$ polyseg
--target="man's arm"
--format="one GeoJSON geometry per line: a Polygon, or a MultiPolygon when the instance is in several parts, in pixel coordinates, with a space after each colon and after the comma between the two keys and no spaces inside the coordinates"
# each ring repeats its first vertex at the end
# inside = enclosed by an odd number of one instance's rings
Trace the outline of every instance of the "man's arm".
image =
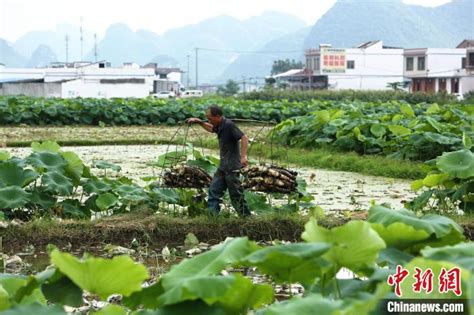
{"type": "Polygon", "coordinates": [[[190,118],[185,121],[189,124],[191,124],[196,123],[201,125],[205,130],[209,132],[213,132],[213,128],[212,124],[205,122],[198,118],[190,118]]]}
{"type": "Polygon", "coordinates": [[[241,137],[240,142],[241,140],[241,161],[242,167],[246,167],[248,164],[247,154],[248,142],[249,141],[247,136],[245,134],[241,137]]]}

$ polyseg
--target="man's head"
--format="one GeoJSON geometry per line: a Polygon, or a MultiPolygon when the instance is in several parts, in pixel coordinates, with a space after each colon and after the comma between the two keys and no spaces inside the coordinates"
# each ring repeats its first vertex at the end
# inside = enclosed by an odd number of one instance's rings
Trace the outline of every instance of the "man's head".
{"type": "Polygon", "coordinates": [[[209,122],[214,126],[219,126],[220,122],[221,124],[223,114],[222,110],[219,106],[215,105],[210,105],[212,106],[209,106],[207,111],[206,112],[206,116],[209,122]]]}

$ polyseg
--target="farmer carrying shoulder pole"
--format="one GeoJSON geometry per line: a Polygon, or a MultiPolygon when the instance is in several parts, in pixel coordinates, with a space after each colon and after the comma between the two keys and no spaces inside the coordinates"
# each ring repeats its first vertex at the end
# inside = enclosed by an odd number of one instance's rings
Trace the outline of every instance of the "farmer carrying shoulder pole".
{"type": "Polygon", "coordinates": [[[220,164],[209,187],[208,208],[211,214],[218,214],[220,211],[220,203],[226,189],[228,189],[231,200],[233,206],[240,216],[247,216],[251,215],[246,202],[243,189],[240,180],[240,169],[248,164],[247,157],[248,137],[230,120],[225,118],[221,108],[215,105],[210,105],[206,112],[206,117],[209,122],[205,122],[198,118],[188,118],[186,122],[190,124],[195,123],[200,124],[206,131],[216,133],[219,141],[220,157],[220,164]],[[238,143],[240,139],[241,143],[241,152],[240,152],[238,143]]]}

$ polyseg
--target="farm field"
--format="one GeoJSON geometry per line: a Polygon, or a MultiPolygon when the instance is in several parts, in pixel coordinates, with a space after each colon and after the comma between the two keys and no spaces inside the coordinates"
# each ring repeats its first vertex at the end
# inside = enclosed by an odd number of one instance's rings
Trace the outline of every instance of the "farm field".
{"type": "Polygon", "coordinates": [[[154,314],[306,314],[304,309],[321,310],[321,314],[377,314],[383,299],[397,298],[387,279],[397,273],[400,266],[413,273],[417,268],[434,271],[436,278],[447,270],[460,270],[460,292],[413,292],[408,281],[401,286],[407,298],[441,298],[464,299],[465,307],[474,311],[472,273],[474,184],[474,155],[471,150],[474,130],[474,110],[467,104],[435,104],[389,101],[303,100],[295,103],[279,100],[206,99],[195,102],[128,100],[98,101],[77,99],[64,101],[26,98],[1,98],[0,105],[7,126],[0,127],[0,206],[3,218],[0,222],[1,245],[5,274],[0,280],[0,310],[13,315],[40,312],[47,314],[83,313],[148,315],[154,314]],[[298,172],[297,189],[288,194],[247,191],[246,198],[254,215],[250,218],[238,218],[224,197],[225,209],[219,217],[206,216],[206,189],[163,187],[162,175],[180,163],[197,167],[212,175],[217,165],[218,150],[215,136],[197,127],[188,128],[180,123],[185,117],[200,116],[209,103],[222,101],[232,118],[262,121],[258,123],[238,123],[251,139],[250,163],[276,164],[298,172]],[[56,119],[67,126],[53,126],[56,119]],[[95,255],[75,258],[87,252],[95,255]]]}

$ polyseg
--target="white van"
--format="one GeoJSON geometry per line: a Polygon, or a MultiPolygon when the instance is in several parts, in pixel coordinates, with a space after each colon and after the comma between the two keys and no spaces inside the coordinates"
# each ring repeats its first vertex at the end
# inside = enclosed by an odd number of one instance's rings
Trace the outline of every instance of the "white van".
{"type": "Polygon", "coordinates": [[[181,93],[181,97],[184,98],[198,97],[202,97],[203,95],[203,91],[201,90],[186,90],[181,93]]]}

